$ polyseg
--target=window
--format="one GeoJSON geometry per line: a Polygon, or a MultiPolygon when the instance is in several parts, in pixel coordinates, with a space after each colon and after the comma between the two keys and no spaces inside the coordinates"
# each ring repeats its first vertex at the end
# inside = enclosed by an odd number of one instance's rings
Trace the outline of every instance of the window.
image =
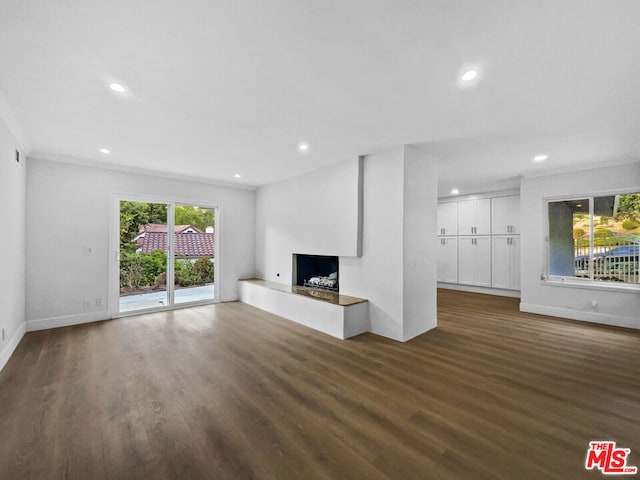
{"type": "Polygon", "coordinates": [[[548,274],[550,279],[573,279],[578,282],[600,285],[640,286],[640,192],[608,195],[590,196],[548,202],[548,222],[549,226],[548,247],[548,274]]]}

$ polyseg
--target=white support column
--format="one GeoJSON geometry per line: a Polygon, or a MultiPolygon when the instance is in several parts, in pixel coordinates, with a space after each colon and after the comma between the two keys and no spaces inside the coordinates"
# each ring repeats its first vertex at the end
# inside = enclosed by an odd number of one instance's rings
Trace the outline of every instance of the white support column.
{"type": "Polygon", "coordinates": [[[438,176],[437,161],[415,146],[408,145],[404,146],[403,172],[404,177],[403,200],[403,340],[406,341],[437,326],[436,298],[437,294],[437,252],[434,246],[436,242],[438,176]]]}

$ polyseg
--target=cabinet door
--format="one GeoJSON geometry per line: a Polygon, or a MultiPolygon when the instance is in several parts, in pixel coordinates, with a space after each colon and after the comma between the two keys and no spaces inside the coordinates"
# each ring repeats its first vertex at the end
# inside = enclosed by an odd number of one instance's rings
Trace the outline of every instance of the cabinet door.
{"type": "Polygon", "coordinates": [[[508,196],[506,197],[496,197],[491,200],[492,210],[492,233],[500,235],[515,234],[521,233],[519,227],[520,207],[519,196],[508,196]]]}
{"type": "Polygon", "coordinates": [[[474,237],[459,237],[459,252],[458,275],[458,282],[461,284],[473,285],[475,280],[475,272],[476,254],[474,237]]]}
{"type": "Polygon", "coordinates": [[[459,283],[462,284],[491,287],[491,248],[490,237],[459,237],[459,258],[458,271],[459,283]]]}
{"type": "Polygon", "coordinates": [[[492,246],[492,287],[496,288],[511,289],[512,287],[512,249],[510,243],[510,237],[493,237],[492,246]]]}
{"type": "Polygon", "coordinates": [[[475,238],[475,244],[476,256],[474,278],[474,285],[478,286],[491,287],[491,238],[487,236],[475,238]]]}
{"type": "Polygon", "coordinates": [[[517,235],[508,237],[493,237],[492,248],[493,246],[492,257],[492,287],[497,288],[520,290],[520,239],[517,235]]]}
{"type": "Polygon", "coordinates": [[[458,206],[457,202],[446,203],[438,204],[438,235],[458,235],[458,206]]]}
{"type": "Polygon", "coordinates": [[[512,262],[511,266],[512,272],[512,289],[516,290],[520,290],[520,237],[516,236],[512,237],[512,241],[511,245],[512,251],[512,262]]]}
{"type": "Polygon", "coordinates": [[[458,239],[455,237],[440,237],[438,240],[438,261],[437,278],[438,282],[454,283],[458,283],[458,239]]]}
{"type": "Polygon", "coordinates": [[[458,203],[458,233],[462,235],[487,235],[491,233],[491,203],[490,199],[483,199],[479,200],[472,200],[462,201],[458,203]]]}

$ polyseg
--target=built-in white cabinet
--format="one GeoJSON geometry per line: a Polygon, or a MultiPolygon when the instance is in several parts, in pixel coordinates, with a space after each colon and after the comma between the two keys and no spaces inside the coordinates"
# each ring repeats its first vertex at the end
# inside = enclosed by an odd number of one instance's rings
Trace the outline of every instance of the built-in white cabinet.
{"type": "Polygon", "coordinates": [[[491,234],[491,199],[486,199],[468,200],[458,202],[458,235],[487,235],[491,234]]]}
{"type": "Polygon", "coordinates": [[[520,290],[520,240],[519,236],[493,236],[492,241],[492,287],[496,288],[516,290],[520,290]]]}
{"type": "Polygon", "coordinates": [[[519,221],[520,213],[520,200],[519,196],[506,196],[504,197],[495,197],[491,199],[492,219],[492,224],[491,233],[494,235],[511,235],[520,233],[519,221]]]}
{"type": "Polygon", "coordinates": [[[438,210],[437,214],[438,222],[438,235],[458,235],[458,202],[451,202],[449,203],[444,203],[438,204],[438,210]]]}
{"type": "Polygon", "coordinates": [[[491,237],[487,236],[475,236],[471,237],[459,237],[458,274],[458,283],[468,285],[491,287],[491,237]]]}
{"type": "Polygon", "coordinates": [[[437,282],[454,283],[458,283],[458,238],[454,236],[447,237],[443,236],[438,238],[437,250],[438,254],[437,271],[437,282]]]}
{"type": "Polygon", "coordinates": [[[456,201],[438,204],[438,251],[437,278],[438,282],[510,290],[520,290],[520,203],[517,194],[498,197],[456,201]]]}

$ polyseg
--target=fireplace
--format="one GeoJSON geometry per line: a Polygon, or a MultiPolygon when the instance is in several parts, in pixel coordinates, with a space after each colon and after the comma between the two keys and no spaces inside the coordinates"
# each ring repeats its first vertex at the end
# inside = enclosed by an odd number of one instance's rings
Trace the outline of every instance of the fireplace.
{"type": "Polygon", "coordinates": [[[293,254],[293,275],[292,282],[294,286],[302,286],[319,289],[335,291],[339,291],[339,260],[337,256],[308,255],[304,254],[293,254]]]}

